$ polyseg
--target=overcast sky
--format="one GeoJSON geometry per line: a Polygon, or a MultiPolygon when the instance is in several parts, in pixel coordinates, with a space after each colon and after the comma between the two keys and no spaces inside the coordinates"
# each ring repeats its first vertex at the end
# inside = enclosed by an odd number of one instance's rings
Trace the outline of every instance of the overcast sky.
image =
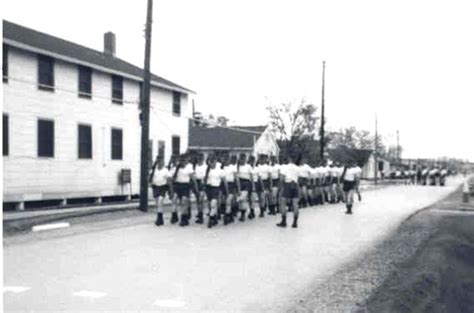
{"type": "MultiPolygon", "coordinates": [[[[155,0],[152,42],[152,72],[197,92],[196,105],[198,111],[226,116],[237,123],[247,125],[267,123],[266,104],[305,97],[310,102],[320,106],[322,61],[326,60],[326,98],[328,127],[334,130],[353,125],[361,129],[374,130],[374,115],[378,114],[380,132],[389,144],[396,144],[396,129],[400,131],[400,143],[404,149],[403,157],[432,157],[447,156],[474,159],[474,14],[472,1],[418,1],[414,0],[380,1],[329,0],[325,1],[189,0],[155,0]]],[[[146,0],[115,1],[3,0],[2,14],[5,19],[99,50],[103,48],[103,33],[110,30],[117,35],[117,56],[139,66],[143,66],[146,0]]]]}

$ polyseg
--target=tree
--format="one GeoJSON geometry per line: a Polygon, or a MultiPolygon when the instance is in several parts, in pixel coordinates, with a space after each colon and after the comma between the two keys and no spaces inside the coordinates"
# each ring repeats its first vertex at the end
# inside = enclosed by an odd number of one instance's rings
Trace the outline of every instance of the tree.
{"type": "Polygon", "coordinates": [[[291,101],[281,103],[278,105],[268,105],[266,108],[269,114],[270,124],[281,144],[281,150],[284,156],[290,156],[298,158],[304,155],[308,155],[309,151],[308,143],[314,139],[316,133],[318,117],[316,115],[317,107],[308,103],[303,97],[297,105],[291,101]]]}

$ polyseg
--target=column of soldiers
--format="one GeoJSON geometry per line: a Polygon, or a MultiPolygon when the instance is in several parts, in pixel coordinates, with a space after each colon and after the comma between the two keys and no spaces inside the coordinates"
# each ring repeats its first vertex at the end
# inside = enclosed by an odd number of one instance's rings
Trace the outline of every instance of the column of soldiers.
{"type": "Polygon", "coordinates": [[[414,185],[444,186],[446,182],[446,178],[450,173],[446,167],[441,167],[434,165],[430,167],[426,166],[417,166],[410,169],[402,169],[398,168],[388,177],[397,181],[405,183],[405,184],[414,185]]]}
{"type": "Polygon", "coordinates": [[[155,223],[158,227],[164,224],[164,200],[167,196],[171,201],[171,212],[170,223],[188,227],[192,219],[191,194],[195,199],[196,207],[195,224],[205,224],[210,228],[217,226],[221,220],[224,226],[237,221],[242,222],[267,215],[281,214],[281,221],[276,226],[287,227],[287,212],[292,212],[293,218],[291,225],[294,229],[298,227],[299,210],[312,206],[328,203],[334,204],[342,202],[346,203],[346,214],[352,214],[354,192],[361,200],[359,185],[362,169],[352,161],[344,165],[337,163],[320,162],[314,167],[310,166],[304,157],[296,160],[291,157],[283,158],[279,161],[273,156],[261,155],[257,158],[243,154],[222,156],[210,155],[205,159],[203,153],[192,156],[185,154],[178,157],[173,156],[167,166],[159,155],[155,161],[149,178],[158,211],[155,223]]]}

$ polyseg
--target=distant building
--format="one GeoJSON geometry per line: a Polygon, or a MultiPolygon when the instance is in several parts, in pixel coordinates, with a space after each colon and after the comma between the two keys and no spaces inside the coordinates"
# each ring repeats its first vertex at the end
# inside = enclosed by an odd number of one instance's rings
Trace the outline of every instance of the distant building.
{"type": "Polygon", "coordinates": [[[375,169],[377,166],[377,178],[380,179],[383,177],[388,177],[389,174],[391,170],[391,163],[387,160],[383,158],[379,157],[377,159],[377,165],[375,162],[375,157],[373,153],[372,152],[370,156],[368,159],[367,163],[363,166],[362,171],[362,178],[367,179],[375,179],[375,173],[376,175],[375,169]]]}
{"type": "Polygon", "coordinates": [[[248,155],[252,155],[265,154],[278,156],[280,150],[275,137],[270,130],[268,126],[251,126],[247,127],[241,126],[231,126],[231,128],[215,126],[213,127],[207,127],[191,125],[189,129],[189,152],[202,153],[207,157],[210,153],[224,153],[237,155],[241,153],[248,155]]]}
{"type": "MultiPolygon", "coordinates": [[[[3,201],[9,205],[14,204],[21,209],[31,201],[60,200],[63,204],[75,198],[92,198],[99,202],[108,197],[129,197],[139,193],[140,136],[141,130],[139,117],[143,70],[115,56],[115,35],[109,32],[104,35],[104,52],[98,51],[3,20],[3,146],[4,180],[3,201]],[[131,170],[125,176],[120,180],[122,169],[131,170]]],[[[158,153],[169,159],[171,154],[186,151],[188,144],[188,122],[185,116],[190,116],[189,99],[194,96],[192,91],[152,74],[150,126],[151,159],[158,153]]]]}

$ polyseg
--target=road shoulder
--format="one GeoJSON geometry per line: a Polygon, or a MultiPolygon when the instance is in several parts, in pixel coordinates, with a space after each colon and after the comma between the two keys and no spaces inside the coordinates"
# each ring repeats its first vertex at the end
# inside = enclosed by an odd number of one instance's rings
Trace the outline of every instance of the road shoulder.
{"type": "MultiPolygon", "coordinates": [[[[433,213],[433,210],[447,210],[460,203],[461,195],[461,190],[459,189],[443,200],[411,216],[400,225],[390,236],[354,262],[348,264],[335,274],[306,288],[299,298],[288,305],[284,312],[347,312],[351,311],[370,312],[410,312],[410,308],[415,308],[428,307],[431,302],[426,298],[434,297],[434,293],[442,291],[436,289],[436,285],[441,277],[435,276],[442,272],[445,276],[461,267],[460,265],[442,266],[442,260],[449,261],[464,262],[462,258],[467,258],[474,265],[472,246],[474,231],[474,215],[470,215],[468,219],[461,215],[433,213]],[[448,236],[454,227],[457,231],[453,238],[448,236]],[[449,254],[444,258],[436,258],[438,254],[449,254]],[[468,255],[458,259],[457,252],[468,255]],[[418,297],[427,301],[417,303],[418,297]],[[457,249],[456,243],[462,245],[457,249]],[[435,248],[441,244],[440,250],[435,248]]],[[[474,288],[472,272],[474,269],[471,265],[463,267],[465,271],[470,271],[466,281],[460,283],[463,287],[456,286],[448,287],[461,294],[465,293],[455,288],[467,288],[467,294],[472,295],[474,288]]]]}

